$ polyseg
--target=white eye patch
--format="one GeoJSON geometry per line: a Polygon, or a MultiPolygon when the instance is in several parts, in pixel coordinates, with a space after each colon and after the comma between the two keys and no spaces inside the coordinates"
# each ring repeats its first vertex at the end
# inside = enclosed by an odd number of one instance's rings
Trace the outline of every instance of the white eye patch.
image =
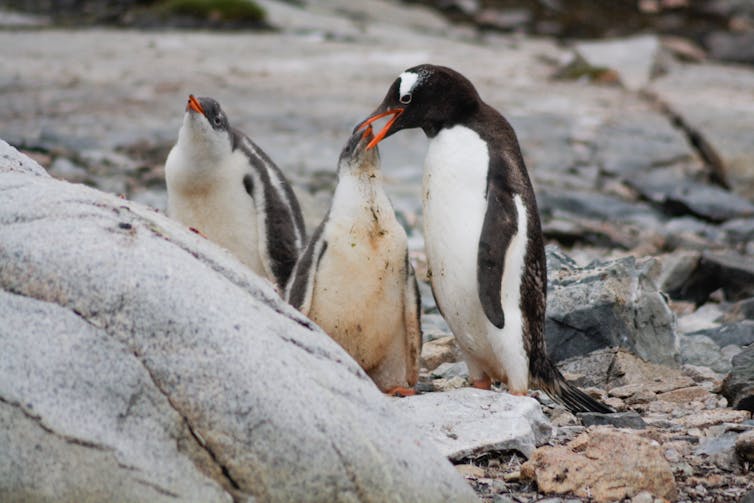
{"type": "Polygon", "coordinates": [[[412,72],[403,72],[399,77],[400,81],[399,92],[399,98],[406,95],[410,94],[419,79],[419,74],[412,72]]]}

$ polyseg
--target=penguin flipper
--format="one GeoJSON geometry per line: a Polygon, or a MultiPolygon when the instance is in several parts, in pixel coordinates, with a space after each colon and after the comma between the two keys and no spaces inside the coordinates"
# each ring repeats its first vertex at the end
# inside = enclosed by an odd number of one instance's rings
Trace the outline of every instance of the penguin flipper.
{"type": "Polygon", "coordinates": [[[254,202],[257,210],[258,248],[265,274],[275,281],[280,290],[285,289],[304,243],[305,233],[303,218],[298,201],[289,183],[282,172],[263,150],[256,145],[250,138],[240,131],[232,128],[233,149],[241,149],[252,167],[251,172],[244,175],[243,180],[244,189],[254,202]]]}
{"type": "Polygon", "coordinates": [[[487,206],[478,248],[477,265],[477,272],[478,294],[485,314],[491,323],[498,328],[503,328],[506,323],[502,306],[501,290],[505,264],[505,257],[513,236],[517,231],[517,210],[513,199],[509,193],[501,188],[491,176],[487,189],[487,206]]]}
{"type": "Polygon", "coordinates": [[[322,257],[327,249],[327,242],[324,238],[324,229],[327,217],[325,219],[315,231],[306,247],[300,256],[291,274],[285,293],[285,300],[306,315],[310,312],[317,270],[322,257]]]}
{"type": "Polygon", "coordinates": [[[419,365],[419,361],[422,345],[421,314],[421,303],[418,285],[413,268],[408,258],[408,249],[405,256],[405,268],[406,280],[404,290],[404,323],[406,331],[406,379],[409,385],[413,386],[418,379],[419,365]]]}

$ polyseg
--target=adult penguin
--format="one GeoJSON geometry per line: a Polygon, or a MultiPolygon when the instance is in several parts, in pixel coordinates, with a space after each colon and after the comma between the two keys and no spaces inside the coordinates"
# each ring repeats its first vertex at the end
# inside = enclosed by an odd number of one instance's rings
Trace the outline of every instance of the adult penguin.
{"type": "Polygon", "coordinates": [[[371,149],[386,137],[403,129],[420,127],[429,139],[423,178],[423,205],[424,235],[432,288],[438,307],[449,325],[468,365],[472,385],[489,390],[492,380],[504,382],[512,394],[525,395],[531,383],[573,411],[613,412],[610,408],[568,383],[546,353],[544,337],[547,280],[544,244],[535,197],[514,130],[502,115],[483,101],[470,81],[458,72],[446,67],[424,64],[406,70],[394,81],[382,103],[357,129],[361,129],[384,117],[391,118],[368,145],[371,149]]]}

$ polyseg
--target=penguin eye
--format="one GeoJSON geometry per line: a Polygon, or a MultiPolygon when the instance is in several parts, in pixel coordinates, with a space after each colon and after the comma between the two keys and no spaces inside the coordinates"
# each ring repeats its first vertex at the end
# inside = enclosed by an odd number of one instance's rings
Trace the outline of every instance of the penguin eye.
{"type": "Polygon", "coordinates": [[[408,93],[401,96],[400,95],[399,101],[404,104],[408,104],[411,103],[412,99],[412,94],[410,93],[408,93]]]}
{"type": "Polygon", "coordinates": [[[220,117],[219,115],[215,117],[213,123],[217,126],[221,125],[222,121],[221,115],[220,117]]]}

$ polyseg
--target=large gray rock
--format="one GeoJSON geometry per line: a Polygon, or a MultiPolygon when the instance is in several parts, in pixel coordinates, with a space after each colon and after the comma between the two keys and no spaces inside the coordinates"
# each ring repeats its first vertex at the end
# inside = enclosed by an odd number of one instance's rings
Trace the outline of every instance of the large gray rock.
{"type": "Polygon", "coordinates": [[[3,452],[0,462],[0,499],[30,501],[135,500],[274,501],[393,500],[399,495],[407,501],[474,500],[473,492],[424,436],[400,417],[354,361],[318,328],[279,299],[274,290],[221,249],[151,210],[96,190],[51,179],[6,144],[0,142],[0,302],[2,361],[0,365],[0,415],[3,452]]]}
{"type": "Polygon", "coordinates": [[[548,294],[546,328],[545,333],[548,351],[551,357],[558,361],[606,347],[622,347],[627,348],[646,361],[671,365],[678,364],[679,349],[677,337],[674,330],[675,319],[666,299],[654,283],[654,261],[637,262],[634,257],[593,264],[583,268],[570,261],[557,248],[547,247],[548,269],[548,294]]]}
{"type": "Polygon", "coordinates": [[[471,388],[464,388],[440,393],[431,393],[397,400],[396,405],[406,418],[428,433],[442,453],[452,460],[474,457],[492,451],[517,451],[529,457],[536,448],[550,440],[552,429],[538,402],[532,398],[512,396],[508,394],[471,388]]]}

